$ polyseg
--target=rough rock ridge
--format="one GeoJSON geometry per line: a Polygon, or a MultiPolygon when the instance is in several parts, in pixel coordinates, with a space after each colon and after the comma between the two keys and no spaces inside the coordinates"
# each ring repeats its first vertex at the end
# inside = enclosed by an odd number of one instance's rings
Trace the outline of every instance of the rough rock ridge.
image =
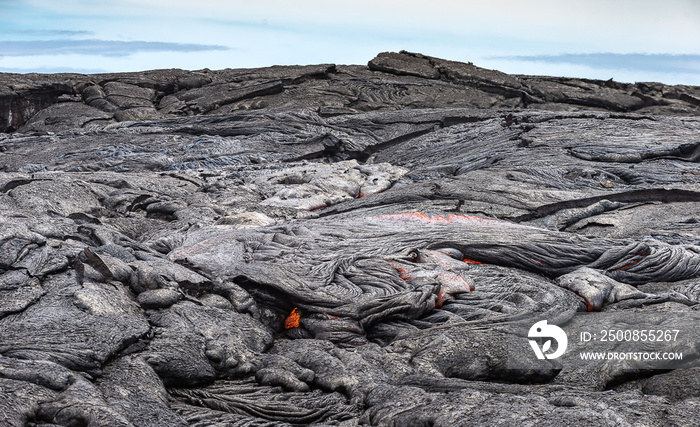
{"type": "Polygon", "coordinates": [[[99,425],[135,426],[400,425],[691,425],[700,414],[698,323],[678,323],[679,316],[693,317],[700,307],[700,88],[509,74],[414,53],[381,53],[366,66],[322,65],[210,71],[157,70],[137,73],[31,75],[0,74],[0,335],[0,426],[99,425]],[[649,319],[684,330],[684,361],[671,367],[535,359],[524,336],[531,325],[544,318],[574,334],[584,331],[587,312],[649,319]]]}

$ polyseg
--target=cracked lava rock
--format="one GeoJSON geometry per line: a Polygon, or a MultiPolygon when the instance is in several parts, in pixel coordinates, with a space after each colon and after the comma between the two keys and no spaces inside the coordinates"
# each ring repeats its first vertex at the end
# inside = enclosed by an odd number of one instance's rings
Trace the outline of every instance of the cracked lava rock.
{"type": "Polygon", "coordinates": [[[366,66],[316,65],[216,71],[161,70],[118,74],[0,74],[0,358],[0,426],[35,426],[512,425],[692,425],[700,415],[699,322],[683,326],[691,342],[677,367],[652,369],[636,364],[593,364],[535,358],[523,334],[541,319],[579,334],[584,313],[643,315],[671,322],[675,313],[694,314],[700,310],[700,91],[698,87],[515,75],[409,52],[381,53],[366,66]]]}

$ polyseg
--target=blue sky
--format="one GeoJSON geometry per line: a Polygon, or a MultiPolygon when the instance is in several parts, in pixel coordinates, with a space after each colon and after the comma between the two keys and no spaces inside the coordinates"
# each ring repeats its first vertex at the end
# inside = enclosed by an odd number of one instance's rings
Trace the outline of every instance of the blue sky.
{"type": "Polygon", "coordinates": [[[669,84],[700,84],[700,0],[491,0],[487,1],[407,0],[290,0],[222,1],[200,0],[89,0],[0,0],[0,72],[110,72],[168,68],[198,69],[247,68],[276,65],[331,63],[342,64],[365,64],[379,52],[406,50],[520,74],[558,75],[622,81],[660,81],[669,84]]]}

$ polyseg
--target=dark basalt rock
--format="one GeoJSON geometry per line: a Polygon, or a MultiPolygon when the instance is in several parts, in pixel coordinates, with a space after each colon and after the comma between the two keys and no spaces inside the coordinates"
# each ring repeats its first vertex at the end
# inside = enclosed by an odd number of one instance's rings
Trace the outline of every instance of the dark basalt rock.
{"type": "MultiPolygon", "coordinates": [[[[644,313],[661,323],[681,327],[675,315],[700,310],[700,126],[699,87],[515,75],[404,51],[380,54],[366,66],[322,65],[196,71],[168,70],[113,74],[0,75],[0,236],[0,425],[69,425],[180,426],[237,425],[464,425],[509,424],[691,425],[698,417],[697,345],[676,345],[687,356],[677,370],[648,368],[637,363],[607,364],[535,359],[524,337],[532,325],[543,318],[578,335],[586,326],[579,312],[644,313]]],[[[700,328],[683,324],[684,334],[696,343],[700,328]]],[[[618,349],[632,352],[631,344],[619,343],[618,349]]]]}

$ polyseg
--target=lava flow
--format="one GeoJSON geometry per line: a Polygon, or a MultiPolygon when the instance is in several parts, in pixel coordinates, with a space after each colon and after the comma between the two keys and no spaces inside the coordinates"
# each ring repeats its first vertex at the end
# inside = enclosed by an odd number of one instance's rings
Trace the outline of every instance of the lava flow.
{"type": "Polygon", "coordinates": [[[297,312],[297,308],[295,307],[290,314],[285,320],[285,324],[284,325],[285,329],[299,328],[300,324],[300,313],[297,312]]]}

